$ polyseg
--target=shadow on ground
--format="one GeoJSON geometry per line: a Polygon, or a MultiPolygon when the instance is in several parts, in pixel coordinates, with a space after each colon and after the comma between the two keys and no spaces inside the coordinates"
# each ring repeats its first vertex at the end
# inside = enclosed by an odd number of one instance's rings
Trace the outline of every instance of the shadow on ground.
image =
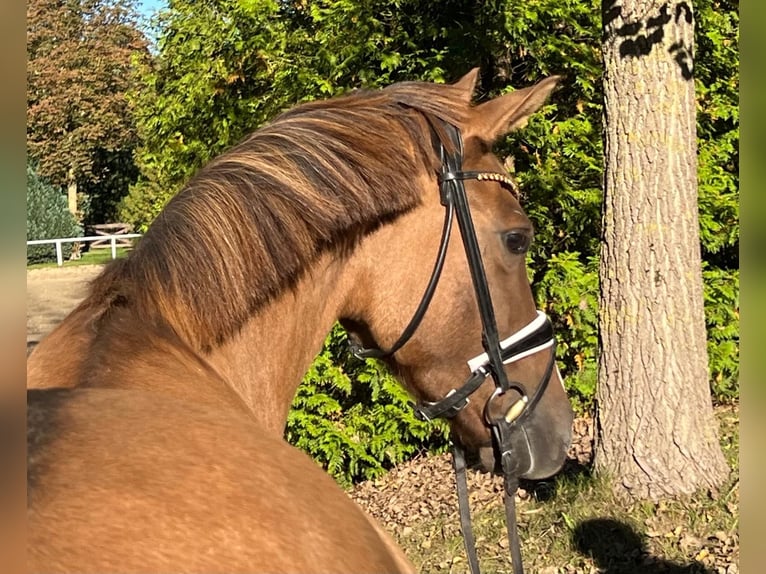
{"type": "Polygon", "coordinates": [[[581,522],[575,529],[572,536],[574,546],[581,553],[592,558],[602,574],[715,574],[698,562],[680,564],[664,560],[650,555],[642,539],[630,526],[612,519],[592,519],[581,522]]]}

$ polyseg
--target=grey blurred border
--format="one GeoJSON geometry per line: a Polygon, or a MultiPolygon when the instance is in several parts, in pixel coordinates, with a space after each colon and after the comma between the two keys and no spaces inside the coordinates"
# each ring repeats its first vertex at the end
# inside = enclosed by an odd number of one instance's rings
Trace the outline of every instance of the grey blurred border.
{"type": "Polygon", "coordinates": [[[0,268],[2,279],[0,283],[0,309],[2,313],[2,332],[4,337],[13,331],[15,343],[0,346],[4,353],[11,349],[22,352],[12,361],[15,366],[21,365],[21,371],[8,371],[9,357],[3,356],[4,375],[17,375],[24,372],[25,342],[25,322],[24,313],[25,291],[25,232],[26,220],[25,199],[26,177],[25,171],[26,103],[26,21],[25,4],[13,2],[3,6],[0,21],[0,60],[4,82],[0,94],[0,185],[0,268]]]}
{"type": "Polygon", "coordinates": [[[766,418],[763,411],[766,400],[766,387],[759,372],[763,367],[758,358],[763,356],[763,336],[766,302],[766,195],[762,189],[766,176],[766,111],[762,102],[766,84],[764,80],[763,57],[766,52],[766,5],[762,2],[745,2],[740,11],[740,107],[741,129],[740,152],[740,202],[741,224],[740,257],[741,264],[740,333],[741,348],[740,441],[740,572],[763,572],[763,545],[760,534],[765,525],[766,497],[763,490],[764,455],[763,441],[766,436],[766,418]]]}
{"type": "Polygon", "coordinates": [[[0,374],[0,443],[2,451],[0,490],[0,551],[4,572],[22,571],[24,562],[24,524],[26,508],[25,483],[25,367],[26,345],[25,291],[26,285],[25,260],[25,227],[26,223],[25,196],[26,178],[25,171],[26,97],[26,2],[7,2],[2,5],[0,23],[0,64],[4,81],[0,94],[0,217],[0,319],[0,374]]]}

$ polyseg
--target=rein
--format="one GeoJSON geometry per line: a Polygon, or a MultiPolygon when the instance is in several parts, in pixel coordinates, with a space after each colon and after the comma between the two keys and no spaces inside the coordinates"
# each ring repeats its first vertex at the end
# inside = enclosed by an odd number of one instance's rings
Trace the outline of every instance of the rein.
{"type": "MultiPolygon", "coordinates": [[[[491,431],[495,460],[503,471],[506,521],[514,573],[523,574],[523,570],[514,502],[519,478],[518,459],[514,455],[511,440],[514,432],[526,433],[523,423],[543,395],[555,367],[555,340],[550,319],[539,310],[533,321],[506,339],[500,340],[488,283],[464,185],[464,180],[495,181],[507,187],[518,198],[517,186],[507,175],[494,172],[462,171],[463,144],[459,128],[443,121],[437,128],[431,123],[432,140],[442,163],[438,179],[441,200],[445,213],[441,239],[431,276],[415,313],[397,341],[386,351],[375,348],[365,348],[355,342],[351,343],[351,352],[359,358],[389,358],[410,339],[423,319],[437,287],[444,264],[453,221],[456,217],[467,258],[482,324],[482,345],[485,352],[467,361],[471,374],[461,387],[452,390],[442,399],[434,402],[424,401],[412,405],[417,418],[426,421],[438,418],[453,418],[468,404],[471,395],[491,376],[496,388],[484,407],[484,418],[491,431]],[[543,375],[530,398],[522,383],[508,380],[503,366],[549,348],[550,357],[543,375]],[[490,418],[490,404],[511,389],[521,396],[501,418],[490,418]],[[440,133],[446,135],[454,152],[449,151],[440,137],[440,133]]],[[[453,440],[452,451],[457,488],[461,527],[471,573],[478,574],[479,568],[471,522],[467,491],[465,452],[462,445],[453,440]]]]}

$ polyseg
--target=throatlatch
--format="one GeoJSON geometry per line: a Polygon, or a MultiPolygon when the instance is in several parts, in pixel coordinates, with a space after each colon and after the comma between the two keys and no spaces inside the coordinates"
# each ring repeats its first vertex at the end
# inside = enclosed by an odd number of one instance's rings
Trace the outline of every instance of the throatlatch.
{"type": "MultiPolygon", "coordinates": [[[[434,146],[441,160],[441,171],[438,178],[441,202],[445,207],[445,216],[439,248],[430,279],[415,313],[397,341],[386,351],[375,348],[364,348],[352,342],[352,353],[360,358],[384,358],[392,355],[408,342],[423,319],[437,287],[445,259],[453,222],[456,217],[467,258],[482,325],[482,345],[485,352],[467,362],[471,375],[462,386],[451,391],[441,400],[433,402],[423,401],[413,405],[416,416],[422,420],[455,417],[468,403],[471,395],[491,376],[496,388],[484,407],[484,418],[491,431],[496,462],[504,477],[504,494],[507,527],[514,573],[523,574],[514,503],[519,474],[511,442],[513,432],[524,432],[522,424],[541,398],[555,367],[555,340],[550,319],[540,310],[533,321],[506,339],[500,341],[488,283],[464,185],[464,180],[497,181],[518,197],[517,185],[505,174],[493,172],[462,171],[463,144],[459,129],[448,123],[429,118],[434,146]],[[522,383],[509,381],[503,366],[547,349],[551,353],[545,371],[530,397],[522,383]],[[489,415],[490,403],[510,390],[515,391],[520,397],[501,418],[493,420],[489,415]],[[445,145],[442,135],[449,140],[449,146],[445,145]]],[[[467,492],[466,465],[463,447],[453,440],[453,464],[456,476],[461,525],[468,560],[472,574],[480,573],[472,530],[467,492]]]]}

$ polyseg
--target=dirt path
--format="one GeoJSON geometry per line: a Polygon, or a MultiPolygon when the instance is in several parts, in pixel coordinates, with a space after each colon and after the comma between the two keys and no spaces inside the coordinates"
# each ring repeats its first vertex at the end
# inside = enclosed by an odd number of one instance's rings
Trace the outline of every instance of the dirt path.
{"type": "Polygon", "coordinates": [[[35,269],[27,271],[27,350],[31,349],[65,317],[85,296],[88,283],[104,268],[100,266],[82,265],[68,267],[35,269]]]}

